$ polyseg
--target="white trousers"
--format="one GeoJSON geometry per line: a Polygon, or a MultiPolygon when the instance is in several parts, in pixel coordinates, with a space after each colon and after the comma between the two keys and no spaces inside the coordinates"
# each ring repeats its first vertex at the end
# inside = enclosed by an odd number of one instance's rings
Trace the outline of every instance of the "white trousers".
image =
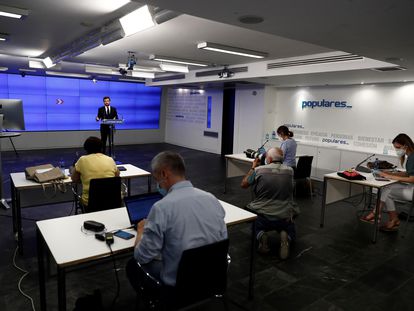
{"type": "Polygon", "coordinates": [[[414,184],[396,183],[389,186],[382,188],[381,193],[381,201],[385,203],[384,211],[396,211],[394,199],[395,200],[408,201],[412,201],[413,195],[414,184]]]}

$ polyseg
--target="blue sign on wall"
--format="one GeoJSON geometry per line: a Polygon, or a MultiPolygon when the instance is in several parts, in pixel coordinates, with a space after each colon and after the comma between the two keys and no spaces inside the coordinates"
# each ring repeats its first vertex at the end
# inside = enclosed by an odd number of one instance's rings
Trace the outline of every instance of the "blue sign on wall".
{"type": "Polygon", "coordinates": [[[95,130],[99,128],[99,123],[95,121],[98,108],[103,105],[103,96],[111,96],[111,105],[117,108],[119,117],[123,117],[125,121],[123,125],[117,125],[117,129],[158,129],[159,125],[161,101],[161,87],[148,87],[143,84],[123,82],[101,81],[94,83],[90,80],[54,77],[34,76],[24,76],[9,74],[0,74],[0,98],[22,99],[26,126],[26,131],[88,130],[95,130]]]}

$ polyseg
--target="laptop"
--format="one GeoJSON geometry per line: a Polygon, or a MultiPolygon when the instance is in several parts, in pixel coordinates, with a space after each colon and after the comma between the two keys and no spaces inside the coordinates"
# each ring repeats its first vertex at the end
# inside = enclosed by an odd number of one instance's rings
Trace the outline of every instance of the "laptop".
{"type": "Polygon", "coordinates": [[[375,180],[380,181],[389,181],[391,180],[384,177],[381,176],[378,172],[374,171],[372,173],[375,179],[375,180]]]}
{"type": "Polygon", "coordinates": [[[147,217],[154,203],[155,203],[164,197],[158,192],[149,193],[138,195],[128,197],[124,198],[125,205],[127,210],[131,225],[135,225],[141,220],[147,217]]]}

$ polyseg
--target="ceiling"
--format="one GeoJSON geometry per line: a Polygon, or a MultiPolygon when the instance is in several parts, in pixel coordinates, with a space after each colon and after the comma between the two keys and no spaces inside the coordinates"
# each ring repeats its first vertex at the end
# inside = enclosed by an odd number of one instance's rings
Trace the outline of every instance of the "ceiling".
{"type": "MultiPolygon", "coordinates": [[[[247,73],[235,74],[231,81],[246,81],[277,86],[338,85],[368,83],[414,81],[414,44],[412,40],[414,29],[414,1],[404,0],[397,1],[375,0],[339,0],[335,1],[321,0],[276,0],[260,1],[242,0],[210,1],[168,0],[141,1],[111,0],[2,0],[1,4],[28,9],[30,14],[22,20],[0,17],[0,33],[9,34],[9,40],[0,44],[0,67],[8,67],[8,73],[19,73],[21,68],[28,69],[28,57],[43,58],[64,49],[69,45],[88,37],[94,30],[98,30],[146,3],[157,8],[155,11],[170,10],[176,13],[174,18],[161,22],[154,27],[106,45],[92,49],[78,56],[64,59],[54,71],[85,73],[85,64],[98,64],[117,68],[119,63],[127,62],[128,51],[134,51],[140,66],[159,66],[157,62],[148,59],[151,54],[205,62],[216,68],[245,66],[249,68],[247,73]],[[316,66],[290,70],[286,69],[282,72],[259,70],[259,60],[197,49],[197,44],[204,41],[217,43],[269,53],[263,61],[263,66],[271,61],[307,58],[311,55],[323,55],[340,51],[356,54],[378,61],[379,67],[398,65],[408,70],[393,72],[378,72],[367,69],[371,63],[362,66],[329,64],[329,70],[316,66]],[[245,24],[240,22],[239,17],[253,15],[263,18],[263,22],[258,24],[245,24]]],[[[201,68],[190,67],[190,73],[182,80],[173,83],[183,83],[224,82],[215,75],[207,79],[195,78],[194,71],[201,68]]],[[[101,76],[97,79],[118,79],[119,76],[101,76]]],[[[45,71],[39,70],[26,73],[43,75],[45,71]]]]}

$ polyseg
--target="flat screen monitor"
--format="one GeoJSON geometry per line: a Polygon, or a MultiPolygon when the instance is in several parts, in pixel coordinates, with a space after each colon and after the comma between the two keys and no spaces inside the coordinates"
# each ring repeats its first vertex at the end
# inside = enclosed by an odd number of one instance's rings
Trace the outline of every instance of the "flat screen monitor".
{"type": "Polygon", "coordinates": [[[0,99],[0,112],[3,116],[3,128],[0,130],[25,130],[25,126],[23,108],[23,103],[21,99],[0,99]]]}

